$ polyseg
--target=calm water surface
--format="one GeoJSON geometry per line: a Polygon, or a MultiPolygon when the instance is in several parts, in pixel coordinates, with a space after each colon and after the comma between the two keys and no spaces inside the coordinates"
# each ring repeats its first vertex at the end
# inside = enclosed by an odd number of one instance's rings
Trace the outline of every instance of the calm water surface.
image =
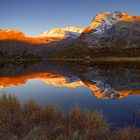
{"type": "Polygon", "coordinates": [[[72,64],[62,64],[54,62],[41,62],[37,64],[28,65],[24,64],[20,65],[0,65],[0,95],[5,94],[9,94],[17,96],[21,103],[23,103],[30,99],[35,101],[43,105],[51,104],[59,107],[63,109],[63,111],[68,111],[72,105],[76,105],[83,109],[95,110],[99,110],[103,112],[108,120],[115,126],[120,126],[120,127],[133,124],[134,125],[140,126],[140,120],[136,116],[140,109],[140,69],[139,64],[95,64],[90,65],[72,64]]]}

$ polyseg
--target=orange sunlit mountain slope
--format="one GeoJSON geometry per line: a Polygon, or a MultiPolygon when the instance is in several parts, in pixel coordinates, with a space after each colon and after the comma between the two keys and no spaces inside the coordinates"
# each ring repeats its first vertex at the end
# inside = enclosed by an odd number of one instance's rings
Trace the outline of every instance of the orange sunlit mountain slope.
{"type": "Polygon", "coordinates": [[[9,41],[7,40],[20,41],[25,42],[33,44],[42,44],[49,43],[53,41],[59,41],[62,39],[58,37],[26,37],[23,32],[22,32],[15,30],[0,30],[0,40],[2,41],[6,41],[4,40],[9,41]]]}

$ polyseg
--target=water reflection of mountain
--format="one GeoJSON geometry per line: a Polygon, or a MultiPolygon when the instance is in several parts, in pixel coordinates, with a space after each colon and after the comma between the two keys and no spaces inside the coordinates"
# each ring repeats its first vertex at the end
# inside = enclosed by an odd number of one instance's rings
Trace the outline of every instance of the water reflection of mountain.
{"type": "Polygon", "coordinates": [[[71,64],[60,64],[53,62],[41,62],[41,63],[29,65],[3,65],[0,70],[0,87],[15,86],[19,86],[26,83],[28,80],[33,79],[39,79],[43,81],[44,83],[55,86],[61,87],[65,86],[71,88],[75,88],[79,86],[83,86],[88,87],[97,98],[101,98],[106,99],[111,98],[115,99],[119,99],[125,96],[136,94],[140,94],[140,69],[136,67],[138,64],[122,66],[120,65],[99,65],[87,66],[75,64],[69,65],[71,64]]]}

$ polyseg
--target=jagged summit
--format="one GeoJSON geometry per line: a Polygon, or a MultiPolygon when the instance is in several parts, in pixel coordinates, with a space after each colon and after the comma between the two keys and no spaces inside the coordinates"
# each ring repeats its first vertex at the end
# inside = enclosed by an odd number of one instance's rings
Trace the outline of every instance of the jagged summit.
{"type": "Polygon", "coordinates": [[[120,20],[122,19],[120,18],[131,18],[132,16],[122,11],[116,11],[114,12],[104,12],[96,15],[93,20],[91,24],[83,31],[86,33],[90,33],[92,32],[94,34],[100,34],[111,28],[112,26],[120,20]]]}
{"type": "Polygon", "coordinates": [[[97,14],[96,15],[93,19],[92,22],[94,22],[98,17],[98,19],[101,18],[105,18],[103,19],[107,18],[111,18],[111,17],[115,19],[115,17],[119,17],[119,18],[125,15],[129,15],[128,14],[122,11],[116,11],[114,12],[104,12],[97,14]]]}
{"type": "Polygon", "coordinates": [[[85,28],[82,35],[81,35],[83,40],[82,41],[86,42],[87,46],[92,47],[97,47],[95,48],[106,46],[111,47],[116,46],[125,48],[134,47],[138,47],[139,45],[139,37],[138,37],[140,33],[140,16],[134,16],[129,14],[122,11],[117,11],[113,12],[104,12],[96,15],[91,24],[85,28]],[[119,45],[118,43],[119,41],[119,45]]]}

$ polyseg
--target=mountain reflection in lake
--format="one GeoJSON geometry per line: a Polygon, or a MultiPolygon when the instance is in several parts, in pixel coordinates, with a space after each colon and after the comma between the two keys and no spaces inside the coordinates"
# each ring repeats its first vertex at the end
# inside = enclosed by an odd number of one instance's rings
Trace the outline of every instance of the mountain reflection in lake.
{"type": "Polygon", "coordinates": [[[37,64],[24,65],[26,64],[18,65],[1,65],[0,74],[0,94],[9,94],[17,96],[21,103],[23,103],[27,100],[31,99],[38,102],[43,105],[50,104],[61,107],[65,112],[73,105],[77,105],[84,109],[96,110],[100,110],[104,113],[108,120],[115,125],[122,126],[130,124],[135,123],[139,126],[139,120],[136,119],[135,115],[136,109],[140,109],[140,69],[139,64],[125,64],[121,65],[115,64],[108,64],[104,65],[100,64],[85,65],[75,64],[61,64],[54,62],[41,62],[37,64]]]}

